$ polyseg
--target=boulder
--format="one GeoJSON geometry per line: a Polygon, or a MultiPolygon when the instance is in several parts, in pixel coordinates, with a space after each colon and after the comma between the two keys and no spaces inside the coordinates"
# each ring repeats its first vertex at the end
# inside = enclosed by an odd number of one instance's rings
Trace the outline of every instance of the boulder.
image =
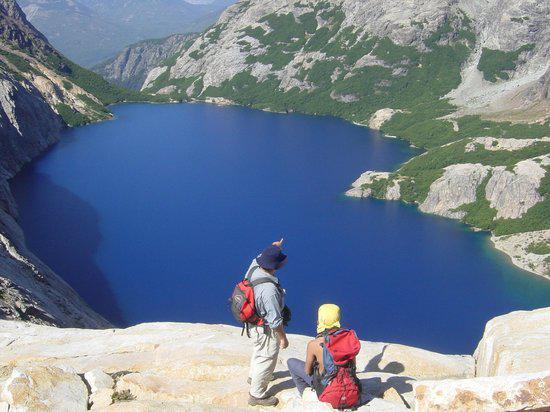
{"type": "Polygon", "coordinates": [[[532,374],[526,374],[454,380],[426,381],[414,384],[416,411],[421,412],[425,411],[436,412],[440,411],[485,412],[519,410],[533,410],[539,408],[546,411],[550,403],[550,370],[532,374]]]}
{"type": "Polygon", "coordinates": [[[550,307],[531,311],[517,311],[491,319],[486,325],[483,336],[474,354],[476,361],[476,376],[497,376],[520,373],[539,372],[550,368],[550,307]]]}
{"type": "Polygon", "coordinates": [[[85,373],[84,377],[88,384],[89,384],[91,393],[95,393],[103,389],[112,389],[114,385],[114,381],[112,377],[101,370],[102,369],[95,369],[85,373]]]}
{"type": "Polygon", "coordinates": [[[48,411],[71,412],[87,410],[88,402],[88,390],[81,378],[75,373],[57,367],[43,366],[30,366],[26,367],[13,367],[10,376],[4,383],[0,395],[0,402],[7,402],[10,406],[9,411],[48,411]]]}

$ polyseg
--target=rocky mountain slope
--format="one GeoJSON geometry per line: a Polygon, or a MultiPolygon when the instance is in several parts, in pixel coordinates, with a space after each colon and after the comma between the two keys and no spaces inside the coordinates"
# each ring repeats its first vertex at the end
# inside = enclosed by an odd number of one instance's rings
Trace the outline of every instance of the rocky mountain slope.
{"type": "Polygon", "coordinates": [[[82,327],[104,327],[110,324],[92,311],[72,289],[26,248],[23,234],[16,221],[17,211],[7,181],[28,162],[58,140],[60,131],[68,125],[75,125],[110,118],[111,114],[104,105],[120,100],[139,98],[139,94],[112,87],[99,76],[80,67],[68,60],[54,49],[44,36],[27,21],[25,15],[14,0],[0,0],[0,319],[19,319],[47,325],[82,327]]]}
{"type": "Polygon", "coordinates": [[[336,0],[319,1],[243,0],[226,10],[214,26],[202,34],[189,48],[150,71],[142,89],[181,100],[223,101],[266,110],[332,115],[405,139],[427,151],[394,171],[365,175],[354,184],[349,195],[399,199],[418,204],[423,211],[461,220],[477,228],[491,230],[496,244],[524,268],[542,275],[550,275],[548,156],[550,152],[550,108],[548,96],[550,73],[550,5],[533,0],[447,1],[423,0],[412,1],[336,0]]]}
{"type": "MultiPolygon", "coordinates": [[[[14,322],[0,322],[0,385],[0,410],[61,410],[79,411],[87,409],[117,411],[181,410],[198,411],[247,410],[246,405],[248,388],[246,383],[251,344],[234,326],[167,323],[143,324],[128,329],[92,330],[60,329],[14,322]]],[[[368,403],[358,409],[366,411],[406,411],[413,407],[418,411],[477,411],[518,410],[540,408],[550,405],[550,308],[528,312],[516,312],[491,320],[474,355],[444,355],[398,344],[362,341],[362,348],[357,360],[359,376],[363,384],[363,401],[368,403]]],[[[311,392],[306,392],[303,400],[298,397],[287,370],[286,360],[291,357],[303,358],[308,336],[289,335],[290,347],[281,352],[271,389],[282,400],[277,410],[316,411],[333,410],[325,404],[321,404],[311,392]]]]}
{"type": "Polygon", "coordinates": [[[146,79],[148,72],[162,62],[174,56],[190,45],[197,34],[176,34],[165,38],[147,40],[128,46],[116,56],[92,68],[94,71],[113,83],[126,87],[139,90],[146,79]]]}
{"type": "Polygon", "coordinates": [[[233,3],[233,0],[214,0],[210,2],[198,3],[187,2],[182,0],[20,0],[20,4],[31,23],[49,38],[53,45],[72,60],[87,67],[90,67],[113,56],[126,46],[145,39],[163,37],[176,33],[201,31],[215,22],[224,8],[233,3]]]}

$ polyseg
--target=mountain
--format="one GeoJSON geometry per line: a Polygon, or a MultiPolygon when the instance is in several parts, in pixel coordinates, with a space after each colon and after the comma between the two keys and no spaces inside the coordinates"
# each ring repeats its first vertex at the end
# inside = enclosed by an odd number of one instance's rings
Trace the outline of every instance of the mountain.
{"type": "Polygon", "coordinates": [[[476,228],[493,231],[495,244],[512,257],[515,263],[538,274],[550,276],[550,140],[550,41],[549,6],[534,0],[468,0],[422,1],[328,0],[324,1],[246,0],[229,7],[214,26],[207,30],[179,55],[151,70],[143,86],[143,90],[181,100],[203,100],[239,104],[266,110],[338,116],[355,123],[377,129],[388,135],[405,139],[427,151],[393,171],[367,173],[355,182],[348,194],[361,197],[370,196],[419,204],[422,211],[462,220],[476,228]]]}
{"type": "Polygon", "coordinates": [[[172,57],[180,52],[191,44],[193,39],[198,36],[195,34],[176,34],[165,38],[147,40],[128,46],[116,56],[92,68],[97,73],[104,77],[105,79],[121,86],[139,90],[144,82],[149,71],[163,61],[172,57]]]}
{"type": "Polygon", "coordinates": [[[163,37],[176,33],[200,31],[214,23],[223,9],[234,2],[230,0],[214,0],[210,2],[197,4],[179,0],[21,0],[20,4],[31,23],[44,33],[56,48],[76,62],[88,67],[112,57],[124,47],[145,39],[163,37]]]}
{"type": "Polygon", "coordinates": [[[104,105],[123,100],[133,100],[141,98],[140,94],[113,87],[98,75],[80,67],[60,54],[27,20],[23,12],[14,0],[0,0],[0,319],[16,319],[50,325],[80,327],[108,327],[109,323],[91,310],[73,290],[49,268],[27,249],[22,231],[17,224],[17,209],[7,182],[28,162],[58,140],[61,132],[68,125],[77,125],[110,118],[111,114],[104,105]]]}

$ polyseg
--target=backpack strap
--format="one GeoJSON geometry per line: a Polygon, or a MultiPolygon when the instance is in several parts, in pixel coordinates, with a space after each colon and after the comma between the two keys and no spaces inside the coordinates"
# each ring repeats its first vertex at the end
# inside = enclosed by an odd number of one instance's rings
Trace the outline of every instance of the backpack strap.
{"type": "Polygon", "coordinates": [[[271,283],[277,286],[279,286],[277,282],[276,282],[271,279],[267,278],[263,277],[265,278],[261,278],[254,281],[251,281],[250,283],[253,288],[261,284],[267,283],[271,283]]]}
{"type": "Polygon", "coordinates": [[[276,286],[278,290],[282,292],[282,288],[280,284],[272,279],[265,277],[260,278],[253,281],[250,281],[251,277],[255,270],[259,268],[259,267],[260,266],[256,265],[249,270],[245,277],[245,279],[249,280],[252,287],[253,288],[261,284],[267,283],[271,283],[275,285],[276,286]]]}
{"type": "Polygon", "coordinates": [[[259,265],[255,265],[251,266],[247,273],[246,272],[245,279],[250,280],[251,277],[254,271],[259,268],[259,265]]]}

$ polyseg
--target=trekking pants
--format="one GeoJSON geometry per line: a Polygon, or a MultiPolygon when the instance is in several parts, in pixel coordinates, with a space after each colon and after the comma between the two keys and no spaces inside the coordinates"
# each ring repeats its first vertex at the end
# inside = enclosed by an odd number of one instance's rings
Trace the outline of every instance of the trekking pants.
{"type": "Polygon", "coordinates": [[[263,398],[266,396],[267,388],[273,374],[277,361],[279,350],[279,342],[275,333],[270,327],[256,326],[250,326],[250,334],[253,341],[253,352],[250,365],[250,375],[251,380],[250,391],[250,395],[257,398],[263,398]]]}
{"type": "Polygon", "coordinates": [[[288,369],[296,387],[301,395],[307,387],[313,387],[313,376],[307,375],[305,372],[305,362],[295,358],[290,358],[287,362],[288,369]]]}

